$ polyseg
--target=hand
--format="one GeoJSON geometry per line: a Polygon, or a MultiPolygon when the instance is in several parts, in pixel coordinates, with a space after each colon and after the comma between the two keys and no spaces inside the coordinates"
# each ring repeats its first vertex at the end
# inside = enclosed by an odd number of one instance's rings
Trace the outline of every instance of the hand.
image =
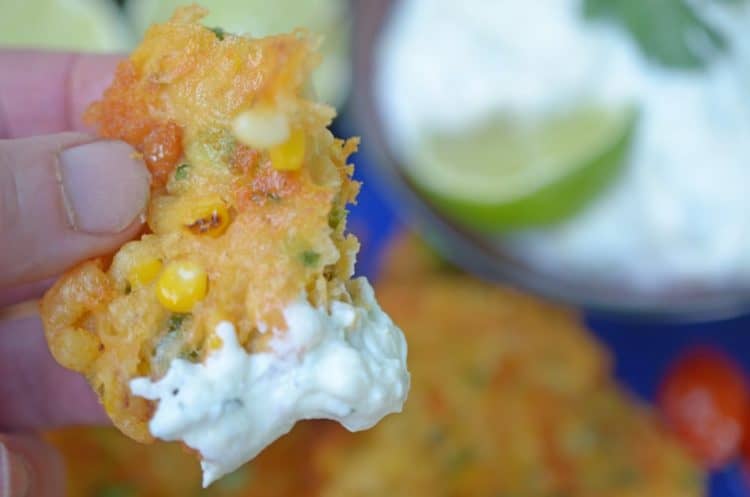
{"type": "Polygon", "coordinates": [[[134,158],[134,150],[122,142],[97,139],[87,134],[81,116],[87,105],[99,96],[111,79],[119,57],[21,51],[0,51],[0,433],[0,497],[61,497],[65,491],[61,460],[54,450],[29,432],[69,424],[107,423],[106,416],[83,377],[56,364],[47,348],[40,320],[36,315],[20,318],[8,306],[39,297],[54,277],[75,263],[100,254],[109,253],[139,233],[149,192],[149,174],[141,161],[134,158]]]}

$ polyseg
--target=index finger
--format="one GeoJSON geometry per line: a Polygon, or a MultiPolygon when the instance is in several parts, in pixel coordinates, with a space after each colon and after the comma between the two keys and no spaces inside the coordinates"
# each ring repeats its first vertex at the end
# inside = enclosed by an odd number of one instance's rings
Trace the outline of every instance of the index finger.
{"type": "Polygon", "coordinates": [[[29,50],[0,50],[0,138],[15,138],[66,131],[91,131],[82,121],[82,114],[90,103],[100,97],[113,78],[116,66],[124,57],[120,55],[81,54],[59,52],[48,52],[29,50]]]}

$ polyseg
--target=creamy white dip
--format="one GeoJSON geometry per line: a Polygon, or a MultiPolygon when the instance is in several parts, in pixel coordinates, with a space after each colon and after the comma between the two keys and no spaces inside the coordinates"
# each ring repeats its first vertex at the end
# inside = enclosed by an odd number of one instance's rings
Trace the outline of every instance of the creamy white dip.
{"type": "Polygon", "coordinates": [[[179,440],[201,453],[204,487],[256,456],[262,449],[287,432],[300,420],[318,418],[336,420],[352,431],[370,428],[387,414],[401,411],[409,389],[409,375],[406,368],[407,345],[402,333],[379,307],[369,284],[364,278],[351,282],[353,304],[333,301],[329,310],[312,307],[304,296],[283,310],[288,330],[268,330],[274,333],[269,352],[249,353],[237,342],[234,324],[224,321],[217,326],[216,333],[222,340],[222,347],[210,354],[201,365],[174,358],[165,377],[155,382],[148,378],[134,378],[129,385],[135,395],[158,401],[157,409],[149,424],[150,432],[157,438],[170,441],[179,440]]]}
{"type": "Polygon", "coordinates": [[[379,49],[376,91],[392,147],[402,152],[418,143],[423,134],[437,130],[457,132],[498,112],[531,121],[587,101],[613,107],[635,102],[641,110],[639,126],[625,172],[616,184],[581,214],[560,226],[502,238],[497,241],[534,265],[564,277],[592,279],[651,291],[677,285],[719,286],[750,282],[750,3],[733,7],[707,1],[692,1],[699,12],[726,34],[732,49],[714,59],[706,70],[670,70],[647,60],[627,33],[613,24],[584,21],[579,0],[509,0],[494,2],[483,0],[403,0],[398,3],[379,49]]]}

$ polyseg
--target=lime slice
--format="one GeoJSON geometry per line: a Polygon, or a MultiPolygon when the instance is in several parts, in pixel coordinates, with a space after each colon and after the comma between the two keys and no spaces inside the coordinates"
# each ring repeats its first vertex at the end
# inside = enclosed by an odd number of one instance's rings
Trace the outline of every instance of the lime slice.
{"type": "Polygon", "coordinates": [[[572,216],[615,178],[626,158],[637,120],[637,112],[629,107],[624,109],[581,108],[565,115],[547,119],[532,125],[499,117],[493,118],[474,128],[458,134],[431,134],[418,146],[406,170],[418,187],[445,214],[471,227],[484,231],[496,231],[553,224],[572,216]]]}
{"type": "MultiPolygon", "coordinates": [[[[349,89],[350,81],[349,42],[350,30],[348,4],[346,0],[215,0],[204,4],[211,12],[203,23],[210,27],[220,27],[227,31],[240,34],[247,33],[257,37],[287,32],[300,27],[304,27],[325,37],[322,48],[323,62],[314,74],[313,83],[322,100],[336,106],[342,103],[349,89]]],[[[138,34],[142,35],[152,23],[166,21],[177,6],[195,3],[191,0],[128,0],[126,7],[127,14],[138,34]]]]}
{"type": "Polygon", "coordinates": [[[65,50],[100,52],[125,51],[133,45],[134,39],[122,15],[113,3],[97,0],[26,0],[11,2],[3,2],[0,18],[0,44],[7,46],[60,49],[65,50]]]}

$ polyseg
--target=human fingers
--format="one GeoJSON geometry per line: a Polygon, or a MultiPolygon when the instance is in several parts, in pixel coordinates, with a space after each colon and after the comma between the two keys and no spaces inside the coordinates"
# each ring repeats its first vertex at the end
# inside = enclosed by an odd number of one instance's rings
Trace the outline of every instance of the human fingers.
{"type": "Polygon", "coordinates": [[[2,309],[15,304],[40,299],[44,292],[54,284],[56,278],[52,277],[47,279],[12,287],[5,289],[0,289],[0,314],[2,314],[2,309]]]}
{"type": "Polygon", "coordinates": [[[71,53],[24,50],[0,50],[0,131],[0,138],[16,138],[74,130],[89,131],[82,119],[83,112],[92,101],[100,97],[113,78],[116,66],[123,57],[119,55],[76,54],[71,53]]]}
{"type": "Polygon", "coordinates": [[[25,318],[0,320],[0,430],[29,430],[76,424],[108,424],[108,419],[94,393],[80,374],[65,369],[54,360],[47,346],[39,316],[31,316],[25,318]]]}
{"type": "Polygon", "coordinates": [[[38,280],[57,274],[81,260],[112,251],[137,234],[143,223],[143,213],[148,200],[150,176],[145,166],[129,145],[119,141],[99,140],[77,133],[58,134],[11,140],[0,140],[0,231],[3,235],[0,241],[0,288],[38,280]]]}
{"type": "Polygon", "coordinates": [[[63,497],[65,493],[64,468],[62,458],[54,448],[37,437],[30,434],[2,434],[0,438],[0,497],[63,497]]]}

